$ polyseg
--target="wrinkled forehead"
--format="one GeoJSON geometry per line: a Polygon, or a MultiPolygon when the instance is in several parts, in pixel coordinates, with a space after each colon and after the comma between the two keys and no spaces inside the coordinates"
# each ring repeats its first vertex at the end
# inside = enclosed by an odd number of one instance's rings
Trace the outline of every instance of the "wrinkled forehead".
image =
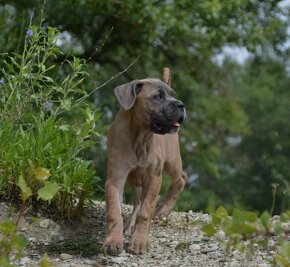
{"type": "Polygon", "coordinates": [[[163,82],[161,80],[153,78],[148,78],[140,80],[144,87],[149,88],[143,91],[149,92],[148,93],[148,94],[160,92],[158,93],[162,94],[166,94],[170,96],[175,97],[176,95],[175,91],[173,89],[163,82]]]}

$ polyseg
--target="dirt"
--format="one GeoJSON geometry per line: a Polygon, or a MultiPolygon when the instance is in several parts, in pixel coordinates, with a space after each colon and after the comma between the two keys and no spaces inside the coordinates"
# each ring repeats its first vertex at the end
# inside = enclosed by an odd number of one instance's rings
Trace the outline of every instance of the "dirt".
{"type": "MultiPolygon", "coordinates": [[[[147,253],[143,255],[133,255],[125,252],[129,242],[130,237],[126,236],[124,240],[124,251],[117,257],[113,257],[104,255],[102,247],[105,229],[105,208],[104,203],[96,203],[88,209],[87,214],[81,221],[72,223],[57,222],[40,214],[36,216],[32,216],[27,213],[21,220],[19,226],[19,231],[26,236],[29,241],[29,245],[24,258],[16,262],[17,266],[38,266],[40,258],[47,253],[54,266],[63,267],[69,267],[110,266],[115,267],[124,266],[128,267],[145,266],[183,267],[202,266],[248,266],[263,267],[272,266],[270,263],[276,253],[277,239],[273,236],[264,249],[256,247],[253,254],[247,260],[245,254],[234,251],[228,256],[219,242],[214,238],[210,238],[203,234],[201,230],[202,225],[210,220],[210,216],[206,214],[189,212],[172,212],[168,218],[152,223],[150,234],[150,247],[147,253]]],[[[17,214],[11,215],[10,208],[6,203],[0,203],[0,221],[9,218],[14,220],[17,214]]],[[[124,217],[128,217],[132,210],[132,206],[124,205],[123,210],[124,217]]]]}

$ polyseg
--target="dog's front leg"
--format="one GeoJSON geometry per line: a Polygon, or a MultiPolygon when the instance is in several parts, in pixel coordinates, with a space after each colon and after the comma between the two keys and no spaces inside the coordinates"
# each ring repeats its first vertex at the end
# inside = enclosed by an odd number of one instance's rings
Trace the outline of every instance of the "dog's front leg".
{"type": "Polygon", "coordinates": [[[122,197],[125,184],[128,172],[129,171],[122,171],[116,167],[114,170],[108,169],[108,178],[105,185],[106,210],[106,220],[107,224],[106,229],[106,236],[105,240],[104,245],[106,252],[110,255],[117,255],[121,253],[123,249],[123,223],[121,207],[122,203],[122,197]]]}
{"type": "Polygon", "coordinates": [[[129,251],[134,254],[140,254],[145,253],[148,247],[149,228],[155,207],[157,199],[160,189],[162,178],[161,176],[152,176],[147,180],[142,189],[141,206],[136,219],[135,230],[131,239],[129,247],[129,251]]]}

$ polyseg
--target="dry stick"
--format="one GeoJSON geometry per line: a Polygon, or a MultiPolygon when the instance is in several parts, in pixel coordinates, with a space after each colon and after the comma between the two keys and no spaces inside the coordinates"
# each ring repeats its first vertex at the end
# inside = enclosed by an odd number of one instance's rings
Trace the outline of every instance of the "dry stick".
{"type": "Polygon", "coordinates": [[[24,212],[26,208],[27,201],[25,200],[26,201],[22,201],[22,202],[18,215],[16,220],[14,233],[17,233],[18,231],[20,221],[24,214],[24,212]]]}
{"type": "Polygon", "coordinates": [[[73,107],[75,107],[82,102],[91,95],[97,90],[105,86],[111,81],[124,73],[135,64],[138,60],[140,56],[138,56],[135,60],[128,65],[124,70],[113,76],[102,84],[98,86],[92,91],[88,94],[81,98],[77,102],[73,107]]]}
{"type": "Polygon", "coordinates": [[[166,67],[164,67],[163,70],[163,79],[166,84],[171,87],[171,75],[170,68],[166,67]]]}

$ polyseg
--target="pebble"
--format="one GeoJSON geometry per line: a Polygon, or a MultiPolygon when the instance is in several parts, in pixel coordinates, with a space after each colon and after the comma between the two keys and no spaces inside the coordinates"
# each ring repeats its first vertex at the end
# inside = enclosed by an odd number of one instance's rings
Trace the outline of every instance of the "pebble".
{"type": "Polygon", "coordinates": [[[30,262],[31,262],[30,258],[26,257],[24,257],[20,260],[20,264],[19,262],[20,266],[29,266],[30,262]]]}
{"type": "Polygon", "coordinates": [[[35,243],[37,241],[35,237],[29,237],[29,239],[28,239],[30,243],[35,243]]]}
{"type": "Polygon", "coordinates": [[[213,247],[208,247],[201,250],[201,253],[205,254],[216,251],[218,248],[217,246],[211,246],[213,247]]]}
{"type": "Polygon", "coordinates": [[[112,258],[110,261],[113,263],[119,264],[120,265],[124,263],[124,262],[128,260],[128,257],[114,257],[116,258],[112,258]]]}
{"type": "Polygon", "coordinates": [[[198,244],[192,244],[189,246],[189,249],[191,252],[195,252],[200,250],[201,246],[198,244]]]}
{"type": "Polygon", "coordinates": [[[65,253],[61,253],[59,257],[61,260],[68,260],[73,258],[73,256],[69,254],[65,253]]]}
{"type": "Polygon", "coordinates": [[[50,224],[51,219],[50,221],[50,219],[43,219],[45,220],[41,220],[39,224],[40,227],[43,228],[48,228],[50,224]]]}
{"type": "Polygon", "coordinates": [[[218,230],[216,234],[218,238],[220,238],[222,240],[226,240],[227,238],[225,232],[221,230],[218,230]]]}
{"type": "Polygon", "coordinates": [[[21,227],[20,231],[22,232],[26,232],[27,231],[27,227],[23,226],[25,227],[21,227]]]}
{"type": "Polygon", "coordinates": [[[85,264],[93,266],[98,266],[99,263],[97,261],[93,260],[85,260],[84,263],[85,264]]]}
{"type": "Polygon", "coordinates": [[[284,232],[289,233],[290,233],[290,223],[282,223],[281,226],[284,232]]]}
{"type": "Polygon", "coordinates": [[[62,263],[60,264],[56,265],[59,267],[71,267],[71,264],[69,263],[62,263]]]}
{"type": "MultiPolygon", "coordinates": [[[[150,231],[150,248],[147,254],[141,255],[133,255],[124,251],[117,257],[105,256],[98,252],[89,257],[82,257],[81,252],[76,256],[65,253],[61,254],[57,257],[50,255],[52,261],[55,262],[57,267],[136,267],[140,266],[153,267],[193,267],[191,266],[203,267],[214,266],[231,267],[242,266],[245,255],[239,252],[234,252],[229,256],[225,258],[223,249],[219,242],[214,237],[208,238],[201,230],[202,224],[193,222],[205,222],[210,219],[209,215],[190,211],[187,213],[180,213],[172,212],[168,220],[171,223],[165,224],[153,224],[150,231]],[[188,244],[187,249],[175,250],[176,245],[184,243],[188,244]],[[189,218],[185,224],[185,219],[189,218]]],[[[26,256],[22,260],[17,262],[17,266],[26,267],[36,267],[43,253],[36,249],[40,247],[45,248],[44,244],[56,244],[61,241],[73,239],[78,239],[83,240],[84,238],[93,239],[98,243],[102,243],[104,239],[105,220],[104,215],[105,209],[103,203],[98,203],[96,207],[88,210],[88,222],[75,225],[64,224],[60,232],[60,226],[52,220],[41,217],[33,223],[26,222],[32,222],[31,218],[26,215],[20,227],[23,231],[30,243],[26,256]]],[[[249,267],[270,267],[268,260],[272,260],[276,252],[278,239],[276,236],[270,236],[269,242],[267,248],[262,250],[257,247],[248,264],[249,267]]],[[[124,205],[123,213],[127,217],[133,209],[129,206],[124,205]]],[[[8,206],[0,204],[0,221],[8,206]]],[[[130,238],[124,239],[124,248],[127,249],[130,238]]],[[[218,232],[218,238],[225,240],[223,237],[224,232],[218,232]]]]}
{"type": "Polygon", "coordinates": [[[57,243],[64,241],[64,236],[62,234],[58,233],[57,233],[52,236],[52,240],[56,242],[57,243]]]}
{"type": "Polygon", "coordinates": [[[191,242],[195,243],[199,243],[203,240],[202,239],[197,237],[193,237],[191,240],[191,242]]]}

